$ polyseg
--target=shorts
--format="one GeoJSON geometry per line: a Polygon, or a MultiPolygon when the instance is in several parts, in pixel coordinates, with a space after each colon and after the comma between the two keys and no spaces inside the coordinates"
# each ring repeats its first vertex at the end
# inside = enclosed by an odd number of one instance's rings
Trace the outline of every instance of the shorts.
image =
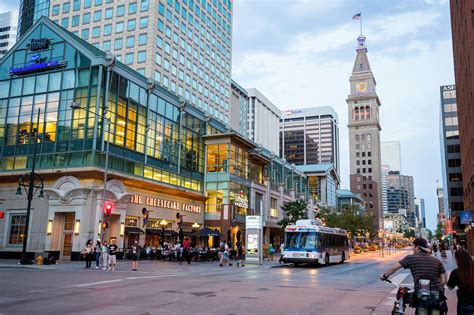
{"type": "Polygon", "coordinates": [[[116,263],[116,255],[109,255],[109,264],[111,265],[115,265],[116,263]]]}
{"type": "Polygon", "coordinates": [[[137,254],[132,254],[132,261],[137,261],[138,259],[138,258],[137,254]]]}

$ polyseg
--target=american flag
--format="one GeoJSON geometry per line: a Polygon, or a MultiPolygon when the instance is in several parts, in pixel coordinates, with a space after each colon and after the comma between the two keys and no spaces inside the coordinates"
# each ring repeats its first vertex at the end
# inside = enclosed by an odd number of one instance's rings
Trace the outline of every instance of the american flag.
{"type": "Polygon", "coordinates": [[[352,18],[353,20],[357,20],[361,19],[361,13],[357,13],[359,14],[355,14],[352,18]]]}

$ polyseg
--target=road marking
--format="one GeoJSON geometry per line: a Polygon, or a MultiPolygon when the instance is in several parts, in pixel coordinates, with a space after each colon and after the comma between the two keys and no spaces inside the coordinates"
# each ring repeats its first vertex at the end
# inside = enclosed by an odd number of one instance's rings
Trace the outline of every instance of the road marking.
{"type": "Polygon", "coordinates": [[[83,287],[99,285],[104,284],[119,282],[123,281],[125,279],[114,279],[116,280],[111,280],[101,281],[89,283],[80,284],[72,286],[73,287],[83,287]]]}
{"type": "Polygon", "coordinates": [[[150,276],[134,277],[128,277],[124,279],[130,280],[143,279],[158,278],[171,277],[180,276],[180,274],[172,274],[170,275],[164,275],[150,276]]]}

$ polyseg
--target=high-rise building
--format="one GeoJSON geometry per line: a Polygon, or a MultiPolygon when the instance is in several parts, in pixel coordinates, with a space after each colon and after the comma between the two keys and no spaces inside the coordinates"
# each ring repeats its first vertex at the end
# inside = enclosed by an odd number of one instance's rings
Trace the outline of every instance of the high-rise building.
{"type": "Polygon", "coordinates": [[[249,99],[248,124],[248,133],[249,139],[254,141],[259,145],[277,155],[279,151],[279,139],[278,135],[281,116],[281,111],[266,97],[258,90],[255,88],[249,88],[247,91],[249,99]]]}
{"type": "Polygon", "coordinates": [[[402,175],[395,171],[390,171],[387,177],[387,188],[388,208],[388,212],[393,213],[399,212],[399,208],[400,209],[406,210],[406,216],[412,227],[415,227],[417,222],[417,216],[415,208],[414,181],[412,176],[402,175]]]}
{"type": "MultiPolygon", "coordinates": [[[[152,78],[161,85],[212,116],[229,124],[229,113],[231,85],[232,20],[232,0],[199,1],[157,0],[145,0],[130,2],[125,2],[106,0],[92,0],[65,2],[61,0],[50,0],[49,5],[49,18],[58,24],[104,51],[113,52],[118,60],[136,70],[145,77],[152,78]]],[[[29,21],[32,14],[25,14],[29,21]]]]}
{"type": "MultiPolygon", "coordinates": [[[[460,139],[463,186],[464,209],[472,212],[474,208],[474,128],[471,127],[474,120],[474,34],[473,30],[474,20],[474,1],[468,1],[450,0],[452,35],[454,62],[457,105],[460,139]]],[[[471,225],[466,227],[466,246],[472,255],[474,255],[474,227],[471,225]]]]}
{"type": "MultiPolygon", "coordinates": [[[[49,17],[49,10],[50,0],[20,0],[19,12],[18,19],[18,37],[23,36],[33,25],[40,17],[44,16],[49,17]]],[[[90,1],[92,0],[86,0],[85,2],[90,1]]]]}
{"type": "Polygon", "coordinates": [[[0,14],[0,58],[2,58],[6,53],[14,44],[16,42],[17,28],[17,19],[15,14],[11,11],[3,13],[0,14]]]}
{"type": "Polygon", "coordinates": [[[438,223],[444,224],[446,218],[445,213],[445,204],[444,197],[445,199],[443,187],[440,186],[438,182],[438,185],[436,191],[437,196],[438,200],[438,206],[437,223],[440,224],[438,223]]]}
{"type": "Polygon", "coordinates": [[[440,86],[441,109],[440,107],[440,126],[441,162],[441,166],[443,177],[444,201],[444,206],[447,218],[451,220],[452,226],[452,230],[456,230],[455,234],[457,238],[463,238],[465,225],[460,223],[460,212],[464,210],[463,197],[463,183],[461,161],[461,151],[459,137],[459,131],[457,105],[456,98],[456,89],[454,85],[440,86]]]}
{"type": "Polygon", "coordinates": [[[385,142],[381,142],[381,157],[383,165],[388,165],[390,171],[397,171],[402,173],[401,166],[401,146],[399,141],[387,141],[385,142]]]}
{"type": "Polygon", "coordinates": [[[418,223],[417,226],[422,228],[426,228],[426,219],[425,206],[425,202],[423,198],[415,198],[415,208],[417,212],[418,223]]]}
{"type": "Polygon", "coordinates": [[[232,91],[230,101],[230,124],[232,128],[237,131],[245,137],[248,137],[248,121],[249,103],[249,99],[247,91],[232,79],[231,84],[232,91]]]}
{"type": "Polygon", "coordinates": [[[382,165],[381,169],[382,175],[382,204],[383,212],[386,213],[388,212],[388,208],[387,189],[388,189],[387,184],[387,177],[389,173],[390,169],[391,168],[387,165],[382,165]]]}
{"type": "Polygon", "coordinates": [[[373,214],[377,224],[378,228],[383,228],[382,203],[382,180],[381,167],[380,134],[381,129],[379,117],[379,108],[381,104],[376,92],[376,82],[369,63],[367,55],[367,47],[365,44],[366,37],[361,34],[358,38],[357,54],[350,79],[350,93],[346,101],[348,105],[348,119],[350,154],[350,183],[351,191],[358,194],[367,201],[368,205],[367,211],[373,214]]]}
{"type": "Polygon", "coordinates": [[[284,110],[280,125],[280,156],[284,157],[289,162],[297,165],[316,164],[323,164],[328,163],[333,164],[339,175],[339,137],[338,116],[332,107],[326,106],[318,107],[290,110],[284,110]]]}

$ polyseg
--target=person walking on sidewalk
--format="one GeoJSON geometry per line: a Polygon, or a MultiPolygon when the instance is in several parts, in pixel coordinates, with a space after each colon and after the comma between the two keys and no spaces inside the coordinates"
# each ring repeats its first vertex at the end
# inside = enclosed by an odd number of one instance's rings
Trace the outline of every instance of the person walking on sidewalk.
{"type": "Polygon", "coordinates": [[[106,240],[105,239],[102,243],[101,249],[102,253],[101,253],[103,264],[103,270],[106,270],[108,266],[108,245],[106,240]]]}
{"type": "Polygon", "coordinates": [[[137,271],[138,269],[139,248],[138,240],[137,242],[136,240],[132,246],[132,271],[137,271]]]}
{"type": "Polygon", "coordinates": [[[83,258],[84,256],[86,263],[86,267],[84,268],[89,268],[91,267],[93,251],[93,244],[91,239],[89,239],[86,243],[83,252],[83,258]]]}
{"type": "Polygon", "coordinates": [[[106,270],[110,270],[115,271],[116,263],[116,254],[118,247],[116,244],[116,242],[114,238],[111,242],[111,244],[109,247],[109,252],[108,250],[109,258],[109,268],[106,270]]]}
{"type": "Polygon", "coordinates": [[[282,261],[284,249],[285,246],[284,243],[281,243],[280,246],[280,254],[279,263],[283,262],[282,261]]]}
{"type": "Polygon", "coordinates": [[[457,306],[457,315],[474,315],[474,263],[469,253],[463,250],[457,250],[455,253],[455,257],[457,268],[451,272],[447,285],[450,290],[455,289],[453,288],[458,287],[457,294],[458,301],[457,306]]]}
{"type": "Polygon", "coordinates": [[[446,245],[443,241],[441,244],[440,242],[440,254],[443,262],[447,262],[447,256],[446,245]]]}
{"type": "Polygon", "coordinates": [[[183,242],[183,255],[185,259],[186,259],[188,264],[191,264],[190,244],[190,242],[188,238],[186,237],[183,242]]]}
{"type": "Polygon", "coordinates": [[[275,250],[272,244],[273,243],[270,243],[268,249],[268,261],[273,261],[273,255],[275,252],[275,250]]]}
{"type": "Polygon", "coordinates": [[[96,268],[94,269],[98,270],[100,265],[100,260],[102,249],[100,240],[97,240],[96,243],[94,251],[95,256],[96,268]]]}
{"type": "Polygon", "coordinates": [[[432,249],[433,249],[434,256],[437,256],[438,249],[438,245],[435,243],[437,242],[433,243],[432,249]]]}

